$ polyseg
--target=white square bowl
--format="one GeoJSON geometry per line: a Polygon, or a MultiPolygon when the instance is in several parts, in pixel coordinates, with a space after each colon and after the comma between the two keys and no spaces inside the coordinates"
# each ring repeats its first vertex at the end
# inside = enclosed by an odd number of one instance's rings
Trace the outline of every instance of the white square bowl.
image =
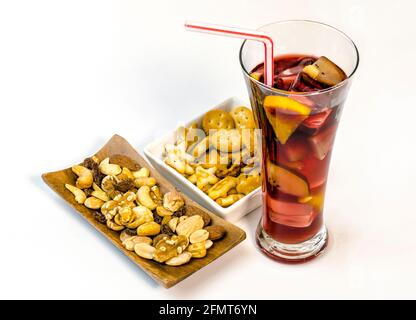
{"type": "MultiPolygon", "coordinates": [[[[176,141],[176,129],[161,138],[147,145],[144,150],[145,155],[153,166],[162,174],[176,186],[190,197],[201,205],[217,214],[228,221],[236,221],[248,213],[262,205],[261,192],[261,187],[256,189],[235,203],[225,209],[219,205],[207,195],[174,169],[166,164],[163,160],[163,155],[165,144],[174,144],[176,141]]],[[[228,99],[216,106],[206,111],[214,109],[220,109],[226,111],[230,111],[235,107],[244,105],[250,108],[249,104],[235,97],[228,99]]],[[[202,115],[184,124],[187,127],[194,123],[201,124],[203,116],[202,115]]]]}

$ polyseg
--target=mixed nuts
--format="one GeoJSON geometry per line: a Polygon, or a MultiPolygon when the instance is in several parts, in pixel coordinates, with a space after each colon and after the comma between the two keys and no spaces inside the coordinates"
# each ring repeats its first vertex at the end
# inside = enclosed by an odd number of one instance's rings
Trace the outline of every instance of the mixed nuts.
{"type": "Polygon", "coordinates": [[[206,256],[208,249],[212,247],[213,241],[222,238],[225,234],[225,230],[222,226],[216,225],[210,226],[211,220],[210,216],[205,213],[188,212],[183,198],[178,192],[173,191],[162,194],[156,179],[150,176],[150,170],[144,167],[132,171],[127,168],[111,162],[109,157],[101,161],[96,157],[86,158],[82,164],[73,166],[72,171],[76,174],[77,178],[75,185],[65,184],[66,189],[73,194],[76,202],[92,210],[93,217],[101,223],[105,224],[109,229],[120,232],[120,240],[126,249],[135,253],[142,258],[149,259],[172,266],[179,266],[188,262],[193,258],[202,258],[206,256]]]}

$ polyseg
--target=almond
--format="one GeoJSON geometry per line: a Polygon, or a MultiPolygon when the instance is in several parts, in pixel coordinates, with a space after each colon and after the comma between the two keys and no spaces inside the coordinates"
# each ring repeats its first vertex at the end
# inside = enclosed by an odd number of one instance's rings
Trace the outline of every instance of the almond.
{"type": "Polygon", "coordinates": [[[209,232],[209,240],[213,240],[214,241],[223,238],[226,232],[225,228],[219,225],[216,225],[212,226],[208,226],[203,229],[209,232]]]}

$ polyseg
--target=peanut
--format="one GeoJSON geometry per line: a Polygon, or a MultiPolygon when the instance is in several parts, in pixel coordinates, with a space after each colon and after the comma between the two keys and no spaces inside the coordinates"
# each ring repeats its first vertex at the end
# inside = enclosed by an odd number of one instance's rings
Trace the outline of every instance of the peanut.
{"type": "Polygon", "coordinates": [[[179,266],[188,263],[192,257],[192,254],[189,252],[184,252],[175,257],[170,258],[170,259],[165,262],[167,265],[174,266],[179,266]]]}
{"type": "Polygon", "coordinates": [[[146,259],[152,259],[153,257],[153,255],[156,250],[155,248],[150,245],[146,243],[137,243],[139,244],[135,244],[134,249],[135,253],[139,256],[146,259]]]}
{"type": "Polygon", "coordinates": [[[176,233],[179,235],[184,235],[188,237],[195,231],[203,228],[204,224],[202,217],[198,215],[194,215],[194,216],[189,217],[183,221],[178,224],[176,228],[176,233]]]}
{"type": "Polygon", "coordinates": [[[209,232],[206,230],[202,229],[194,231],[190,236],[189,239],[192,244],[200,242],[202,242],[208,239],[209,235],[209,232]]]}

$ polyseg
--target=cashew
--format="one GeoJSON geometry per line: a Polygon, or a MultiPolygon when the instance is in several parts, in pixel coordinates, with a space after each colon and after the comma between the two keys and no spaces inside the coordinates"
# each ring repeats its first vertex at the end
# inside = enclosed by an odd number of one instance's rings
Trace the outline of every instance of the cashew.
{"type": "Polygon", "coordinates": [[[134,183],[137,188],[139,188],[143,186],[147,186],[151,187],[156,185],[156,179],[152,177],[139,177],[141,178],[136,178],[134,181],[134,183]]]}
{"type": "Polygon", "coordinates": [[[78,178],[76,182],[76,187],[82,189],[90,188],[93,182],[93,175],[91,171],[91,170],[79,165],[77,165],[72,167],[72,171],[78,176],[78,178]]]}
{"type": "Polygon", "coordinates": [[[108,196],[97,184],[93,183],[93,187],[94,191],[90,194],[93,196],[105,202],[109,201],[111,199],[108,196]]]}
{"type": "Polygon", "coordinates": [[[82,204],[85,202],[86,198],[86,194],[80,189],[76,187],[69,184],[65,184],[65,186],[75,197],[75,201],[80,204],[82,204]]]}
{"type": "Polygon", "coordinates": [[[142,167],[140,170],[132,172],[132,173],[135,179],[136,178],[146,178],[150,176],[150,170],[147,168],[146,167],[142,167]]]}
{"type": "Polygon", "coordinates": [[[189,262],[192,256],[193,255],[189,252],[184,252],[179,255],[171,258],[165,262],[167,265],[174,266],[179,266],[185,264],[189,262]]]}
{"type": "Polygon", "coordinates": [[[143,258],[148,259],[152,259],[153,257],[153,255],[156,250],[155,248],[148,244],[144,243],[139,243],[134,246],[134,250],[137,255],[143,258]]]}
{"type": "Polygon", "coordinates": [[[110,158],[105,158],[99,165],[99,169],[103,174],[108,175],[116,176],[120,174],[122,171],[121,167],[119,165],[115,164],[110,164],[109,159],[110,158]]]}
{"type": "Polygon", "coordinates": [[[105,202],[97,198],[93,197],[90,197],[85,200],[84,204],[87,208],[96,210],[101,208],[101,207],[104,203],[105,202]]]}
{"type": "Polygon", "coordinates": [[[169,210],[170,211],[175,212],[177,211],[184,206],[184,201],[180,194],[178,192],[174,191],[170,191],[165,194],[163,200],[163,207],[169,210]]]}
{"type": "Polygon", "coordinates": [[[152,210],[156,209],[157,205],[152,199],[150,195],[150,187],[148,186],[141,186],[137,192],[137,199],[140,204],[146,207],[151,210],[152,210]]]}
{"type": "Polygon", "coordinates": [[[167,209],[162,206],[158,206],[156,209],[157,214],[162,217],[171,216],[173,215],[173,212],[167,209]]]}
{"type": "Polygon", "coordinates": [[[136,216],[138,225],[139,226],[145,223],[153,221],[153,212],[146,207],[142,206],[138,206],[132,209],[136,216]]]}

